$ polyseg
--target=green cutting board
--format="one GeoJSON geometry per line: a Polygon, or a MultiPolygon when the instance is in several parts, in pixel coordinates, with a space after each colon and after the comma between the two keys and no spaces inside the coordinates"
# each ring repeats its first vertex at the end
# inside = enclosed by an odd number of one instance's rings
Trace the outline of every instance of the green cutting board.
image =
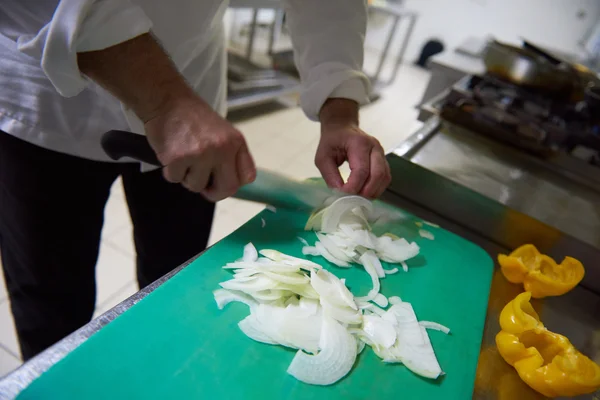
{"type": "MultiPolygon", "coordinates": [[[[314,243],[314,233],[302,231],[308,216],[299,213],[280,211],[276,213],[265,211],[196,259],[187,267],[89,339],[36,380],[20,395],[20,399],[208,399],[430,399],[434,398],[455,399],[471,399],[494,262],[481,248],[443,229],[427,227],[436,237],[433,241],[414,236],[421,249],[421,254],[409,262],[409,271],[387,276],[381,283],[382,293],[388,296],[396,295],[411,303],[419,319],[439,322],[451,328],[451,335],[431,330],[430,338],[445,375],[434,381],[416,376],[401,365],[383,364],[368,346],[358,358],[354,367],[346,378],[329,387],[311,386],[297,381],[285,372],[296,351],[252,341],[238,330],[237,323],[248,314],[247,306],[237,303],[231,304],[223,310],[217,310],[212,293],[221,281],[229,279],[231,273],[220,267],[241,257],[243,245],[252,240],[258,249],[271,248],[296,256],[302,256],[299,235],[314,243]],[[263,229],[261,218],[267,223],[263,229]]],[[[319,258],[312,259],[345,279],[355,295],[365,295],[370,287],[370,279],[361,267],[340,269],[319,258]]]]}

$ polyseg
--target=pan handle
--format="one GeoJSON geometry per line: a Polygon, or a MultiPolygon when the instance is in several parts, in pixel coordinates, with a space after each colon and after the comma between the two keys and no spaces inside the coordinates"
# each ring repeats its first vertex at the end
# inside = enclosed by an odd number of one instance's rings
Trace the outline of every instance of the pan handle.
{"type": "Polygon", "coordinates": [[[125,157],[129,157],[142,162],[156,166],[162,166],[150,144],[145,136],[127,131],[116,130],[112,130],[107,132],[102,136],[101,141],[102,148],[111,159],[118,160],[125,157]]]}

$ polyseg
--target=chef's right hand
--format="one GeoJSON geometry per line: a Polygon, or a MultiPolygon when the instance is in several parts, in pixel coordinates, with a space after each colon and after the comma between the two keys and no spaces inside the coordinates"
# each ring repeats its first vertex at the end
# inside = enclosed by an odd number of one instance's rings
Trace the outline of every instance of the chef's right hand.
{"type": "Polygon", "coordinates": [[[163,166],[164,178],[173,183],[180,183],[189,190],[200,193],[210,201],[218,201],[233,195],[240,187],[253,181],[256,176],[255,165],[242,134],[200,99],[193,97],[177,101],[145,123],[145,128],[148,139],[163,166]]]}

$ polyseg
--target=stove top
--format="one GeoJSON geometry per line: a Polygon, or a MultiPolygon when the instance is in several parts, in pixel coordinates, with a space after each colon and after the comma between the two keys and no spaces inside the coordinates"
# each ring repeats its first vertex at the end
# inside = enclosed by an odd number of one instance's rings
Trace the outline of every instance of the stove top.
{"type": "Polygon", "coordinates": [[[577,103],[520,87],[491,76],[467,76],[456,84],[442,102],[440,114],[444,119],[466,127],[476,132],[498,140],[544,159],[554,157],[558,154],[567,154],[585,163],[600,167],[600,120],[600,116],[592,112],[590,106],[584,102],[577,103]]]}

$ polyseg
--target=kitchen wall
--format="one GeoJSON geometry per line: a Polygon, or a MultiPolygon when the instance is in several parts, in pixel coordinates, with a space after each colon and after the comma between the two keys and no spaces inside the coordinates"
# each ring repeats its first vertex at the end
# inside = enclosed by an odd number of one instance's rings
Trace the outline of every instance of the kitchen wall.
{"type": "MultiPolygon", "coordinates": [[[[578,44],[600,17],[600,0],[405,0],[403,6],[420,14],[406,54],[406,61],[416,60],[423,44],[430,38],[438,38],[445,43],[447,49],[453,49],[470,36],[483,37],[490,34],[501,40],[517,43],[521,36],[541,45],[559,50],[571,52],[578,51],[578,44]]],[[[375,50],[382,48],[390,24],[377,17],[373,17],[366,43],[368,48],[375,50]]],[[[393,46],[399,46],[399,37],[393,46]]]]}

